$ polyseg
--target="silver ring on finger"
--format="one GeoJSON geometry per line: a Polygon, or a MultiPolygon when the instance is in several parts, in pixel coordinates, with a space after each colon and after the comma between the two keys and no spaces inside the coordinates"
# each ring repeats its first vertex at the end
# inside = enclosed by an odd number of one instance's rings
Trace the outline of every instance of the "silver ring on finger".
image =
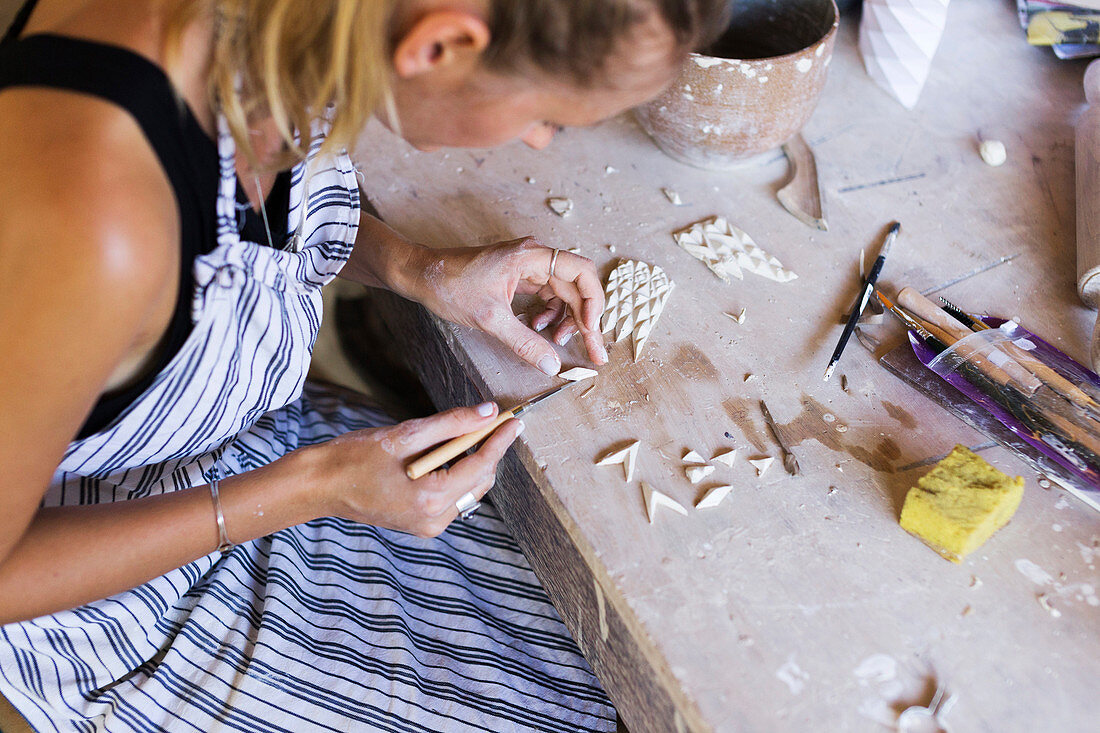
{"type": "Polygon", "coordinates": [[[553,279],[555,275],[555,271],[556,263],[560,250],[556,248],[553,250],[549,266],[548,279],[553,279]]]}
{"type": "Polygon", "coordinates": [[[472,492],[466,492],[454,503],[458,510],[460,519],[465,520],[471,516],[480,508],[481,504],[476,498],[472,492]]]}

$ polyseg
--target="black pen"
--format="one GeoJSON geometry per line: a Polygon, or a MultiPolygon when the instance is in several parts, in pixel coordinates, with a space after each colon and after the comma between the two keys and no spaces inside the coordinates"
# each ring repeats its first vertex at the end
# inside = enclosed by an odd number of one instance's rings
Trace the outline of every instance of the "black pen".
{"type": "Polygon", "coordinates": [[[879,255],[874,262],[870,271],[865,281],[862,293],[854,305],[841,336],[823,376],[823,381],[828,381],[833,373],[842,353],[856,326],[868,302],[892,244],[900,230],[900,222],[893,222],[890,227],[885,241],[879,255]]]}

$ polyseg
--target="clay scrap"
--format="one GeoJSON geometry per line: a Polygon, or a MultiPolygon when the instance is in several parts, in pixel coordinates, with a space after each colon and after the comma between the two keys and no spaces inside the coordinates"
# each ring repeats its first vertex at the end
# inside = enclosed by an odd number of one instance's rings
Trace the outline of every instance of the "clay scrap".
{"type": "Polygon", "coordinates": [[[718,506],[732,490],[732,485],[722,485],[710,489],[695,505],[696,509],[714,508],[718,506]]]}
{"type": "Polygon", "coordinates": [[[559,373],[559,377],[566,380],[575,382],[585,380],[597,376],[598,372],[595,370],[582,367],[575,367],[564,372],[559,373]]]}
{"type": "Polygon", "coordinates": [[[731,275],[743,280],[743,269],[781,283],[796,279],[797,275],[783,266],[781,262],[758,246],[747,233],[733,226],[723,217],[715,216],[697,222],[672,234],[676,243],[687,252],[701,261],[718,277],[729,284],[731,275]]]}
{"type": "Polygon", "coordinates": [[[625,480],[629,483],[632,479],[633,475],[640,443],[636,441],[627,447],[609,452],[596,461],[596,465],[603,466],[609,465],[622,464],[624,469],[625,480]]]}
{"type": "Polygon", "coordinates": [[[546,200],[546,205],[555,213],[563,217],[567,216],[573,209],[573,203],[571,199],[562,197],[551,197],[546,200]]]}
{"type": "Polygon", "coordinates": [[[739,324],[744,324],[746,317],[746,308],[742,308],[739,313],[735,314],[727,312],[724,314],[729,318],[739,324]]]}
{"type": "Polygon", "coordinates": [[[645,502],[648,517],[651,524],[655,523],[656,512],[659,507],[663,506],[680,514],[686,516],[688,511],[672,498],[650,486],[643,481],[641,485],[645,502]]]}
{"type": "Polygon", "coordinates": [[[661,189],[662,192],[669,201],[671,203],[676,206],[684,205],[682,199],[676,191],[666,187],[661,189]]]}
{"type": "Polygon", "coordinates": [[[674,285],[660,267],[636,260],[621,260],[610,276],[606,288],[606,305],[603,317],[602,331],[606,333],[614,329],[616,343],[631,334],[633,340],[633,358],[637,361],[652,330],[663,310],[674,285]]]}
{"type": "Polygon", "coordinates": [[[685,469],[685,473],[687,477],[692,484],[696,484],[708,476],[715,471],[715,467],[711,465],[704,465],[702,466],[691,466],[685,469]]]}
{"type": "Polygon", "coordinates": [[[983,161],[990,166],[995,167],[1003,165],[1007,159],[1007,151],[1004,143],[999,140],[982,140],[979,145],[979,153],[983,161]]]}

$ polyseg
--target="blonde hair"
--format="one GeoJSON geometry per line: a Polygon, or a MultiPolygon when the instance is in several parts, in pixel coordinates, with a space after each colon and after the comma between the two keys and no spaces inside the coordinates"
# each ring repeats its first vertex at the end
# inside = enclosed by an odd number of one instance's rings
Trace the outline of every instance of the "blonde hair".
{"type": "MultiPolygon", "coordinates": [[[[391,45],[395,10],[403,0],[176,0],[167,20],[168,51],[174,53],[188,24],[207,11],[214,16],[215,36],[209,90],[213,104],[223,113],[238,147],[254,167],[258,162],[249,132],[250,122],[270,115],[287,147],[285,153],[264,167],[284,167],[307,158],[312,144],[312,122],[323,115],[331,124],[321,152],[349,149],[371,116],[385,110],[390,126],[399,131],[392,95],[391,45]]],[[[654,11],[673,32],[681,54],[711,41],[725,26],[729,0],[489,0],[487,8],[491,39],[483,62],[497,71],[522,73],[531,67],[555,75],[564,75],[583,87],[611,81],[602,72],[615,42],[654,11]]]]}
{"type": "Polygon", "coordinates": [[[177,45],[187,24],[207,10],[213,13],[215,29],[213,56],[208,92],[225,119],[238,147],[254,167],[258,162],[249,132],[250,123],[269,114],[286,146],[286,152],[263,166],[279,168],[307,159],[312,142],[312,123],[322,115],[331,123],[321,151],[336,151],[351,147],[371,116],[385,108],[393,121],[389,51],[389,24],[395,0],[210,0],[180,3],[168,18],[167,34],[170,50],[177,45]]]}

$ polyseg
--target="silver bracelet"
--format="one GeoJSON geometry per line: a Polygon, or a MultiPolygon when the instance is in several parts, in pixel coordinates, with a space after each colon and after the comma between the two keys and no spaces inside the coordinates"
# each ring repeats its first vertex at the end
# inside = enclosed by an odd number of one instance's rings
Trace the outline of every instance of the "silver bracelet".
{"type": "Polygon", "coordinates": [[[227,533],[225,519],[220,500],[219,489],[219,478],[214,476],[209,485],[216,516],[219,544],[216,549],[225,556],[235,545],[229,539],[227,533]]]}

